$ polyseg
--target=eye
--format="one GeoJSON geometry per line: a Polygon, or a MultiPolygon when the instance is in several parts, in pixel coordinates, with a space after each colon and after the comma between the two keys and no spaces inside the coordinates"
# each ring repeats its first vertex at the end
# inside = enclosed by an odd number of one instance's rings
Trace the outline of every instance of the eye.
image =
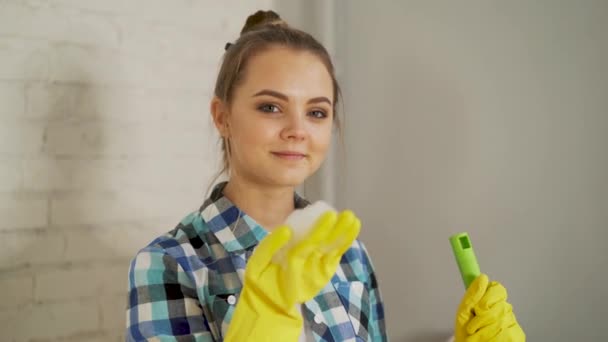
{"type": "Polygon", "coordinates": [[[327,117],[328,116],[326,112],[321,110],[314,110],[310,112],[309,111],[309,115],[313,116],[315,118],[319,119],[323,119],[327,117]]]}
{"type": "Polygon", "coordinates": [[[270,104],[264,104],[260,106],[257,109],[263,112],[270,113],[274,113],[279,112],[279,108],[277,106],[270,104]]]}

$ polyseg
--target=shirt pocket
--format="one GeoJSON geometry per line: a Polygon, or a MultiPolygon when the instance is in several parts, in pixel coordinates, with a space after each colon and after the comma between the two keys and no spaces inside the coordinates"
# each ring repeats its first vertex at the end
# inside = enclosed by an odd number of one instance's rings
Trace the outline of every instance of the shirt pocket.
{"type": "Polygon", "coordinates": [[[370,302],[368,290],[364,282],[356,281],[346,282],[345,281],[335,283],[334,286],[347,313],[352,324],[354,330],[357,337],[357,341],[369,341],[369,336],[368,330],[370,313],[370,302]]]}
{"type": "Polygon", "coordinates": [[[240,296],[240,291],[225,291],[227,292],[217,293],[213,295],[211,305],[211,309],[213,313],[214,318],[214,322],[217,328],[220,332],[222,338],[225,336],[231,321],[237,304],[240,296]]]}

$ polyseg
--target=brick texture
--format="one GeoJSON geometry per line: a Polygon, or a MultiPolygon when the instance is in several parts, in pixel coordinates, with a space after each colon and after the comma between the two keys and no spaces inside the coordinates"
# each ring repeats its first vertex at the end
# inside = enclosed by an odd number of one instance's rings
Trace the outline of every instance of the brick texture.
{"type": "Polygon", "coordinates": [[[3,341],[25,342],[66,341],[123,341],[128,264],[135,253],[159,234],[169,230],[187,213],[201,204],[209,182],[219,166],[217,136],[210,121],[208,105],[225,42],[236,39],[246,16],[259,8],[273,8],[272,0],[239,1],[47,0],[0,0],[0,218],[0,329],[3,341]]]}

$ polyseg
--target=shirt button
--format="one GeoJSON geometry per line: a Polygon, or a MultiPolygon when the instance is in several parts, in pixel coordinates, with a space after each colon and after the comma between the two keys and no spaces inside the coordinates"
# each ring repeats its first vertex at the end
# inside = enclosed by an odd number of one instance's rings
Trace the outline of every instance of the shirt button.
{"type": "Polygon", "coordinates": [[[323,320],[320,314],[318,314],[314,316],[314,322],[317,324],[321,324],[323,320]]]}
{"type": "Polygon", "coordinates": [[[230,295],[227,299],[227,301],[230,305],[234,305],[236,302],[236,297],[234,295],[230,295]]]}

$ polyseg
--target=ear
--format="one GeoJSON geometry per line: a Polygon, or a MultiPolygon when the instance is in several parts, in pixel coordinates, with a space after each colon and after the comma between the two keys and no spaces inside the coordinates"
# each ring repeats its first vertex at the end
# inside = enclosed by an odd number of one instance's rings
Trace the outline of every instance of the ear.
{"type": "Polygon", "coordinates": [[[228,106],[220,99],[215,95],[210,102],[210,110],[212,117],[214,123],[218,131],[222,137],[229,137],[228,120],[228,106]]]}

